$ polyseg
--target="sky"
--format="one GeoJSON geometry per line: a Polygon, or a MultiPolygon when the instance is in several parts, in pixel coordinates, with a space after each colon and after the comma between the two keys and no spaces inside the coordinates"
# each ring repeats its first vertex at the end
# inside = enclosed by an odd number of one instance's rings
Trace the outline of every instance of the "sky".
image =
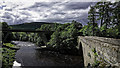
{"type": "Polygon", "coordinates": [[[9,25],[20,24],[28,22],[50,22],[65,23],[72,22],[72,20],[74,20],[80,22],[84,25],[88,22],[87,18],[88,16],[88,12],[90,9],[90,5],[94,5],[97,2],[101,0],[28,0],[30,1],[26,0],[0,0],[0,18],[1,22],[7,22],[9,25]]]}

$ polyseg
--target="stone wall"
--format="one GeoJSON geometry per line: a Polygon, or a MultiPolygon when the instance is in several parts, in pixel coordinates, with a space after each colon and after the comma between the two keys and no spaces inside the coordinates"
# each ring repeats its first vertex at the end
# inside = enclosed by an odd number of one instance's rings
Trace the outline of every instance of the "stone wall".
{"type": "Polygon", "coordinates": [[[103,67],[108,66],[120,66],[120,39],[105,38],[101,37],[86,36],[85,37],[81,36],[79,36],[78,39],[78,44],[77,48],[80,49],[81,49],[80,47],[82,46],[84,61],[84,65],[87,66],[99,66],[103,67]]]}

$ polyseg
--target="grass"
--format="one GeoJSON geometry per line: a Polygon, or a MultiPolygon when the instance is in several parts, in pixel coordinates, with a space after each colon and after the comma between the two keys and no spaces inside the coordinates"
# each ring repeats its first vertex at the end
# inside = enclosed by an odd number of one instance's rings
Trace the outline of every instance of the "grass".
{"type": "MultiPolygon", "coordinates": [[[[14,50],[6,48],[1,48],[2,52],[2,56],[0,55],[2,58],[2,67],[5,68],[12,68],[13,63],[15,60],[15,54],[16,50],[14,50]]],[[[16,46],[10,43],[4,43],[4,45],[11,47],[13,47],[16,46]]]]}
{"type": "Polygon", "coordinates": [[[16,46],[10,43],[4,43],[2,44],[10,47],[14,47],[16,46]]]}

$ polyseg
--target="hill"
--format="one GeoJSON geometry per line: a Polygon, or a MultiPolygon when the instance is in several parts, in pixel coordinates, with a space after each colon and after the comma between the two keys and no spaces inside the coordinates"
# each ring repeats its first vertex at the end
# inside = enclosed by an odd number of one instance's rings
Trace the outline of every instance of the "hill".
{"type": "Polygon", "coordinates": [[[41,22],[32,22],[30,23],[26,23],[14,25],[9,25],[13,28],[11,29],[28,29],[31,30],[29,29],[34,30],[41,27],[41,25],[46,24],[52,24],[54,23],[41,22]]]}

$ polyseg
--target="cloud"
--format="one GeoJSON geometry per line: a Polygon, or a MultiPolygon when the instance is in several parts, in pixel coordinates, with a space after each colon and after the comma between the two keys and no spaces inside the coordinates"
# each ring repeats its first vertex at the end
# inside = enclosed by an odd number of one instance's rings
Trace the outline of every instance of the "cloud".
{"type": "Polygon", "coordinates": [[[67,4],[66,3],[65,9],[73,10],[78,9],[85,9],[89,7],[91,3],[92,2],[71,2],[67,4]]]}
{"type": "MultiPolygon", "coordinates": [[[[26,0],[0,0],[1,3],[2,1],[9,2],[92,2],[105,1],[111,1],[109,0],[28,0],[30,1],[26,0]]],[[[116,0],[114,0],[114,1],[115,1],[116,0]]],[[[117,0],[117,1],[118,1],[119,0],[117,0]]]]}
{"type": "Polygon", "coordinates": [[[82,22],[83,24],[87,23],[87,18],[88,14],[87,14],[90,8],[89,6],[92,4],[95,4],[92,2],[69,2],[69,0],[66,0],[62,2],[4,2],[2,3],[2,7],[0,7],[0,17],[4,22],[8,22],[9,25],[18,24],[24,23],[27,22],[37,22],[35,21],[42,22],[57,22],[62,23],[71,22],[73,20],[77,20],[75,21],[82,22]]]}

